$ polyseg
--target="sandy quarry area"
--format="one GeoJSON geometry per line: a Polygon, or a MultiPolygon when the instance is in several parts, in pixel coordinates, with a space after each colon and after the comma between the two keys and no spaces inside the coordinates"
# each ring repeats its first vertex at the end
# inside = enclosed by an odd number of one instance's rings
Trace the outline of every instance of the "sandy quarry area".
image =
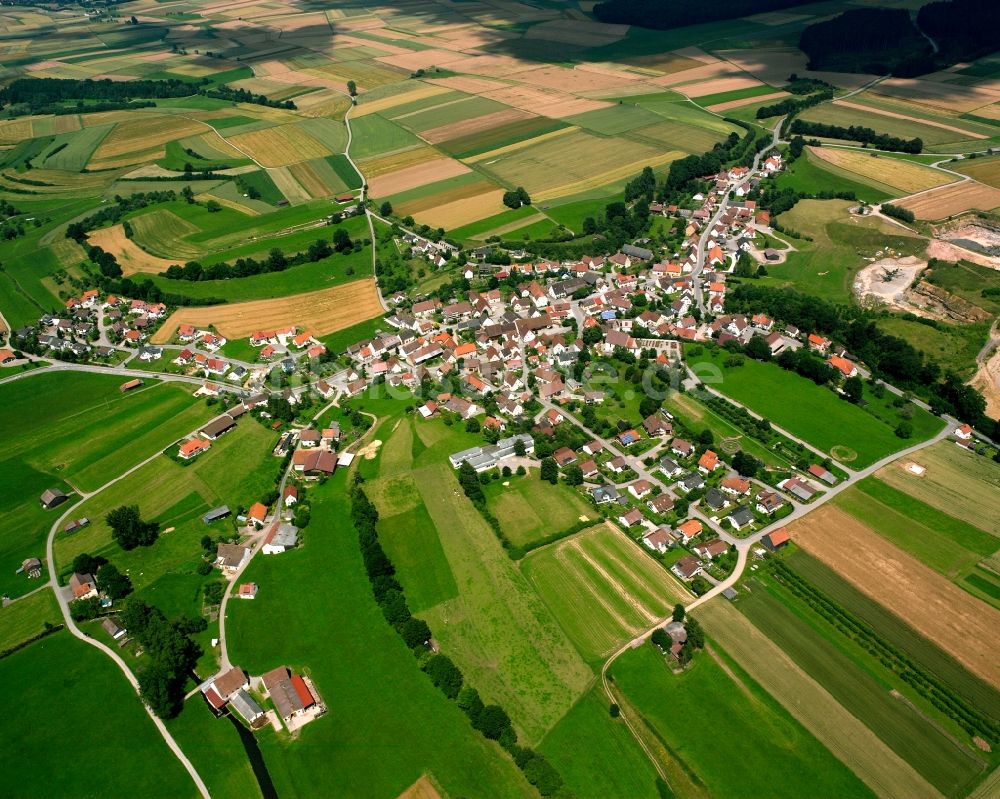
{"type": "Polygon", "coordinates": [[[927,261],[921,260],[912,255],[899,258],[885,257],[863,268],[855,277],[854,288],[856,294],[862,303],[871,296],[887,306],[913,311],[912,307],[905,302],[904,295],[919,273],[927,267],[927,261]]]}
{"type": "Polygon", "coordinates": [[[936,258],[942,260],[956,262],[962,260],[966,260],[985,267],[1000,270],[1000,258],[993,257],[960,247],[948,241],[932,239],[927,247],[926,254],[928,258],[936,258]]]}
{"type": "MultiPolygon", "coordinates": [[[[986,402],[986,414],[993,418],[1000,418],[1000,347],[997,348],[988,359],[980,364],[978,370],[969,385],[981,392],[986,402]]],[[[994,327],[994,335],[996,335],[996,327],[994,327]]]]}

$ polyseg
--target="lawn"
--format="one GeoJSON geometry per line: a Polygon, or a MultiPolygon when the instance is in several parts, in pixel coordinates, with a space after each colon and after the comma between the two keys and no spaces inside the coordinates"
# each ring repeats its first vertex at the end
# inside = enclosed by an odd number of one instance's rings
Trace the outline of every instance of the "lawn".
{"type": "Polygon", "coordinates": [[[927,241],[914,237],[899,235],[899,230],[875,218],[860,218],[848,216],[847,209],[855,203],[842,200],[802,200],[791,210],[780,215],[779,222],[787,230],[812,238],[811,242],[796,238],[791,241],[797,251],[790,253],[784,263],[767,265],[768,282],[791,287],[799,291],[837,303],[853,303],[852,285],[856,274],[867,263],[863,258],[874,257],[877,251],[891,248],[905,255],[922,255],[927,241]]]}
{"type": "Polygon", "coordinates": [[[575,489],[561,482],[554,486],[540,480],[538,471],[531,468],[526,476],[513,476],[503,481],[492,482],[484,488],[490,510],[500,521],[503,531],[515,546],[526,547],[540,540],[576,526],[586,517],[593,520],[597,515],[591,504],[575,489]]]}
{"type": "Polygon", "coordinates": [[[560,773],[570,791],[579,799],[607,799],[611,797],[627,797],[631,799],[657,799],[661,797],[656,788],[657,773],[647,757],[622,721],[612,719],[609,713],[608,701],[601,686],[595,685],[544,738],[538,749],[560,773]],[[599,745],[586,746],[588,742],[599,745]]]}
{"type": "Polygon", "coordinates": [[[704,352],[700,355],[688,357],[688,362],[710,386],[767,418],[779,426],[853,468],[864,467],[891,453],[919,440],[921,430],[931,436],[943,423],[916,407],[913,420],[914,438],[906,441],[897,437],[890,426],[864,410],[843,400],[831,391],[776,365],[746,359],[740,367],[724,367],[725,354],[704,352]]]}
{"type": "MultiPolygon", "coordinates": [[[[0,610],[0,651],[13,647],[43,632],[46,624],[60,624],[63,620],[53,592],[46,587],[30,596],[15,602],[0,610]]],[[[31,587],[38,588],[38,580],[31,587]]]]}
{"type": "Polygon", "coordinates": [[[386,623],[373,599],[348,513],[346,472],[338,472],[331,481],[312,490],[312,519],[306,544],[293,553],[255,560],[244,576],[262,586],[255,601],[231,604],[228,621],[231,659],[255,675],[282,664],[307,671],[330,706],[330,713],[306,727],[295,741],[266,732],[257,737],[279,796],[326,795],[335,784],[338,796],[393,799],[425,773],[430,773],[449,795],[530,796],[534,793],[504,753],[472,730],[462,712],[433,687],[401,640],[386,623]]]}
{"type": "Polygon", "coordinates": [[[604,524],[540,549],[525,558],[522,571],[582,654],[595,665],[613,649],[666,616],[674,605],[689,598],[667,570],[618,530],[604,524]]]}
{"type": "Polygon", "coordinates": [[[950,797],[963,797],[983,772],[985,763],[968,748],[959,745],[951,733],[929,717],[926,704],[914,699],[906,684],[889,670],[881,667],[877,660],[827,624],[791,593],[771,585],[768,591],[759,581],[750,592],[746,592],[739,606],[742,612],[811,676],[823,685],[842,706],[864,723],[892,749],[938,790],[950,797]],[[888,688],[903,694],[910,701],[900,701],[888,688]]]}
{"type": "Polygon", "coordinates": [[[192,398],[186,389],[173,384],[153,384],[137,392],[123,395],[117,390],[123,378],[96,374],[63,372],[37,374],[0,386],[0,430],[9,448],[0,468],[6,477],[0,496],[6,512],[0,524],[0,590],[14,598],[32,589],[35,582],[14,573],[26,557],[44,558],[44,540],[51,526],[68,506],[44,511],[37,498],[48,488],[92,490],[201,424],[212,415],[205,405],[192,398]]]}
{"type": "Polygon", "coordinates": [[[819,787],[829,797],[873,797],[867,787],[739,668],[704,652],[696,657],[691,667],[679,675],[672,673],[664,657],[650,643],[622,655],[610,669],[617,688],[689,772],[693,772],[712,798],[759,796],[796,798],[816,795],[819,787]]]}
{"type": "Polygon", "coordinates": [[[384,322],[382,317],[378,317],[357,324],[320,338],[321,342],[326,345],[329,351],[338,354],[344,352],[348,347],[363,340],[372,338],[380,331],[387,327],[384,322]]]}
{"type": "Polygon", "coordinates": [[[967,523],[954,518],[871,476],[839,495],[834,503],[861,521],[872,526],[880,534],[934,570],[953,580],[970,570],[978,561],[1000,549],[1000,540],[967,523]]]}
{"type": "Polygon", "coordinates": [[[0,727],[0,744],[5,754],[5,765],[0,776],[0,792],[7,796],[76,796],[80,797],[141,796],[197,797],[197,790],[182,766],[166,745],[118,668],[104,654],[60,631],[0,661],[0,679],[11,696],[17,696],[21,707],[31,709],[30,724],[17,712],[6,713],[0,727]],[[127,747],[118,757],[108,744],[113,730],[113,740],[127,747]],[[80,733],[81,723],[89,733],[80,733]]]}

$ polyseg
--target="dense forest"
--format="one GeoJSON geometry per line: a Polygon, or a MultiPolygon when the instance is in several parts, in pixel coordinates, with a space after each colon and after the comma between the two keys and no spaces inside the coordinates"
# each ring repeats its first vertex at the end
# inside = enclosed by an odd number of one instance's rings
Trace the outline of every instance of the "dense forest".
{"type": "Polygon", "coordinates": [[[890,73],[913,75],[928,71],[933,65],[931,45],[914,25],[908,11],[903,9],[861,8],[847,11],[837,17],[811,25],[802,31],[798,47],[809,57],[809,69],[868,73],[881,75],[890,73]]]}
{"type": "Polygon", "coordinates": [[[690,0],[606,0],[595,5],[593,13],[601,22],[638,25],[643,27],[664,30],[723,20],[735,19],[744,16],[783,9],[804,4],[803,0],[725,0],[725,2],[701,3],[690,0]]]}
{"type": "Polygon", "coordinates": [[[917,23],[921,30],[934,39],[940,50],[938,59],[949,64],[972,60],[1000,49],[1000,4],[993,0],[943,0],[925,5],[918,12],[917,23]]]}

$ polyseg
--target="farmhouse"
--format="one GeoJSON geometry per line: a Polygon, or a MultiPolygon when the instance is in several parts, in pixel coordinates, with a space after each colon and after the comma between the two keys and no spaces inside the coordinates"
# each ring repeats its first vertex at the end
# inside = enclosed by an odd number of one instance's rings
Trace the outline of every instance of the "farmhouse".
{"type": "Polygon", "coordinates": [[[102,620],[102,627],[111,637],[113,641],[118,641],[126,636],[126,630],[122,629],[112,618],[107,617],[102,620]]]}
{"type": "Polygon", "coordinates": [[[178,457],[184,460],[191,460],[202,452],[207,450],[211,447],[211,443],[205,439],[195,438],[182,442],[178,449],[178,457]]]}
{"type": "Polygon", "coordinates": [[[215,521],[229,516],[231,512],[228,506],[223,505],[211,510],[203,516],[203,522],[206,524],[210,524],[215,521]]]}
{"type": "Polygon", "coordinates": [[[250,547],[238,544],[219,544],[217,548],[217,553],[216,564],[224,572],[234,573],[240,569],[249,558],[251,551],[250,547]]]}
{"type": "Polygon", "coordinates": [[[73,599],[78,600],[89,599],[98,595],[96,582],[93,576],[87,573],[76,573],[74,572],[69,581],[69,585],[73,594],[73,599]]]}
{"type": "Polygon", "coordinates": [[[262,553],[266,555],[273,554],[279,554],[295,547],[297,543],[298,535],[298,528],[291,524],[275,522],[272,526],[264,541],[262,548],[262,553]]]}
{"type": "Polygon", "coordinates": [[[275,669],[263,675],[261,679],[264,690],[271,699],[280,718],[287,724],[295,717],[301,715],[317,704],[308,687],[300,676],[290,674],[289,669],[283,666],[275,669]]]}
{"type": "Polygon", "coordinates": [[[250,523],[259,529],[264,525],[268,510],[267,506],[260,502],[257,502],[252,505],[247,514],[247,518],[250,523]]]}
{"type": "Polygon", "coordinates": [[[246,599],[251,600],[255,598],[258,592],[258,585],[255,583],[244,583],[239,586],[238,591],[238,598],[242,600],[246,599]]]}

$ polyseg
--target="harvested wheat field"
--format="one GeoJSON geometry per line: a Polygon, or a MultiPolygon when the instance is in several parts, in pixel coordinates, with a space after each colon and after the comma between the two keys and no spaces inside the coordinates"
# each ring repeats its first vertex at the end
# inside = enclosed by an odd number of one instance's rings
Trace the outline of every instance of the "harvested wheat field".
{"type": "Polygon", "coordinates": [[[254,330],[278,328],[293,325],[307,329],[317,335],[325,335],[383,314],[373,279],[363,279],[323,290],[281,298],[203,307],[184,307],[174,312],[152,338],[152,343],[166,343],[180,324],[191,324],[197,327],[213,326],[229,339],[248,337],[254,330]]]}
{"type": "Polygon", "coordinates": [[[324,157],[332,152],[294,123],[232,136],[229,141],[238,148],[245,151],[264,166],[269,167],[285,166],[303,161],[324,157]]]}
{"type": "Polygon", "coordinates": [[[111,227],[95,230],[88,235],[88,241],[90,245],[99,247],[115,256],[119,263],[125,276],[129,276],[136,273],[160,273],[177,262],[154,256],[142,249],[134,242],[125,236],[122,223],[111,227]]]}
{"type": "Polygon", "coordinates": [[[958,179],[953,175],[912,162],[889,157],[874,157],[870,152],[824,147],[808,147],[810,155],[859,176],[863,180],[872,180],[905,194],[909,194],[953,183],[958,179]]]}
{"type": "Polygon", "coordinates": [[[425,774],[416,782],[401,794],[397,799],[442,799],[442,795],[436,787],[429,776],[425,774]]]}
{"type": "Polygon", "coordinates": [[[457,160],[442,158],[411,165],[402,169],[375,177],[369,178],[369,192],[376,197],[383,197],[402,192],[431,183],[470,172],[469,168],[457,160]]]}
{"type": "Polygon", "coordinates": [[[433,79],[428,82],[435,85],[472,94],[478,94],[497,89],[505,88],[508,84],[501,81],[475,77],[463,76],[455,76],[451,77],[433,79]]]}
{"type": "Polygon", "coordinates": [[[144,115],[140,118],[132,117],[129,121],[121,122],[105,137],[92,156],[87,168],[94,170],[105,169],[150,160],[150,156],[157,157],[162,156],[164,145],[168,142],[196,134],[207,129],[203,123],[174,115],[144,115]]]}
{"type": "Polygon", "coordinates": [[[779,91],[777,92],[734,100],[717,104],[706,106],[706,110],[717,113],[751,104],[766,102],[772,102],[781,98],[788,96],[788,92],[779,91]]]}
{"type": "Polygon", "coordinates": [[[480,95],[526,111],[558,119],[610,106],[605,102],[581,98],[562,92],[549,89],[524,86],[510,86],[506,88],[484,92],[480,95]]]}
{"type": "Polygon", "coordinates": [[[469,135],[482,132],[514,122],[538,117],[520,109],[508,108],[480,116],[454,122],[425,130],[420,133],[420,137],[432,145],[469,135]]]}
{"type": "Polygon", "coordinates": [[[1000,100],[1000,90],[940,83],[917,79],[891,78],[880,83],[872,89],[873,93],[896,98],[901,98],[926,106],[952,112],[965,113],[1000,100]]]}
{"type": "Polygon", "coordinates": [[[996,657],[995,645],[1000,638],[1000,612],[980,601],[916,560],[843,511],[828,505],[819,508],[790,526],[791,538],[803,549],[836,571],[858,589],[883,605],[994,687],[1000,687],[1000,658],[996,657]]]}
{"type": "Polygon", "coordinates": [[[971,210],[989,211],[1000,207],[1000,190],[973,180],[969,180],[923,193],[915,197],[901,200],[897,204],[912,210],[918,219],[927,220],[936,220],[971,210]]]}
{"type": "Polygon", "coordinates": [[[449,230],[501,213],[507,209],[502,203],[503,189],[498,189],[483,194],[442,204],[413,214],[414,219],[421,224],[427,224],[433,227],[442,227],[449,230]]]}
{"type": "Polygon", "coordinates": [[[676,90],[690,97],[700,97],[740,90],[760,86],[761,82],[747,75],[722,76],[711,80],[701,80],[692,84],[681,84],[675,85],[676,90]]]}
{"type": "Polygon", "coordinates": [[[440,152],[428,146],[418,146],[414,148],[396,152],[383,156],[378,156],[365,160],[361,160],[359,164],[365,176],[369,179],[423,163],[430,160],[440,158],[440,152]]]}

